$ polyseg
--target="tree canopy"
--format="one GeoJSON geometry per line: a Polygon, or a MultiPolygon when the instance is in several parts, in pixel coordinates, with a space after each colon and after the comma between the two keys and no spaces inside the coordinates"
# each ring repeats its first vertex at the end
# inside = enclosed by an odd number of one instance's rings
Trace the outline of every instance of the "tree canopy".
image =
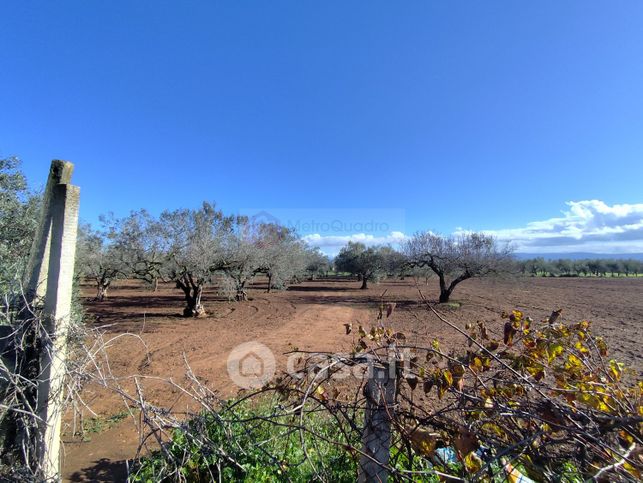
{"type": "Polygon", "coordinates": [[[444,303],[448,302],[453,291],[458,284],[470,278],[480,277],[507,272],[511,270],[513,266],[512,248],[508,245],[500,246],[494,238],[483,233],[467,233],[456,236],[443,236],[434,234],[430,232],[421,232],[416,234],[403,246],[411,267],[428,267],[438,276],[440,289],[439,303],[444,303]]]}
{"type": "Polygon", "coordinates": [[[37,227],[41,200],[40,196],[29,189],[26,178],[22,172],[19,159],[15,157],[0,159],[0,288],[4,294],[10,283],[21,279],[27,262],[33,238],[37,227]]]}
{"type": "Polygon", "coordinates": [[[349,242],[346,246],[341,249],[335,260],[335,266],[338,271],[348,272],[357,276],[361,279],[362,283],[361,289],[367,289],[369,281],[376,278],[386,271],[386,254],[383,247],[367,247],[363,243],[355,242],[349,242]]]}

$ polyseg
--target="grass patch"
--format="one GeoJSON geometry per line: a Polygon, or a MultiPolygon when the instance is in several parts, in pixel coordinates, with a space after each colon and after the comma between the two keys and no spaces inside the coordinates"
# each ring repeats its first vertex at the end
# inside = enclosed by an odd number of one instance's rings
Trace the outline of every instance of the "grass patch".
{"type": "Polygon", "coordinates": [[[94,417],[83,419],[80,433],[84,441],[88,441],[92,438],[88,435],[94,434],[98,434],[110,429],[128,417],[130,413],[127,411],[122,411],[106,417],[94,417]]]}
{"type": "Polygon", "coordinates": [[[462,307],[463,303],[459,301],[449,301],[449,302],[437,304],[437,307],[444,310],[456,310],[462,307]]]}
{"type": "Polygon", "coordinates": [[[355,481],[357,474],[357,462],[341,443],[347,441],[337,431],[335,420],[327,413],[318,413],[307,419],[307,431],[300,433],[293,425],[293,416],[284,414],[282,409],[271,404],[252,405],[244,402],[240,404],[230,403],[216,413],[205,413],[188,422],[183,428],[174,432],[172,439],[165,447],[165,452],[159,451],[142,460],[128,479],[133,482],[174,481],[180,479],[187,481],[312,481],[321,477],[323,481],[346,482],[355,481]]]}

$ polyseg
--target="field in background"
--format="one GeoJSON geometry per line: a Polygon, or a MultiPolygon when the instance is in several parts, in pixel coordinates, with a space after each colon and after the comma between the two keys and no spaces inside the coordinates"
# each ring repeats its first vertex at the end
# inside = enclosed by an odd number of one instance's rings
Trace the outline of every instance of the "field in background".
{"type": "MultiPolygon", "coordinates": [[[[235,395],[237,390],[227,378],[226,358],[235,345],[254,340],[266,344],[277,355],[278,369],[285,369],[285,352],[295,349],[306,350],[351,351],[353,337],[345,335],[344,324],[351,322],[369,326],[374,323],[382,293],[386,302],[395,302],[397,306],[390,325],[406,334],[409,341],[427,342],[437,336],[445,348],[464,343],[464,339],[433,316],[419,300],[418,288],[429,299],[437,298],[437,280],[415,286],[414,280],[388,280],[367,290],[359,290],[360,282],[338,279],[306,282],[281,292],[265,293],[266,284],[260,280],[249,288],[249,302],[228,302],[209,289],[203,298],[210,317],[202,319],[187,319],[180,317],[183,306],[181,293],[170,285],[161,286],[155,294],[133,281],[121,282],[111,289],[109,299],[99,303],[91,301],[94,293],[92,286],[83,287],[85,305],[93,325],[104,326],[110,334],[134,333],[139,337],[124,337],[109,350],[112,370],[120,376],[139,374],[184,381],[184,356],[197,376],[225,397],[235,395]]],[[[639,371],[643,368],[643,353],[640,349],[640,324],[643,319],[643,278],[525,278],[504,280],[469,280],[458,286],[452,300],[461,303],[460,308],[442,307],[446,317],[461,326],[479,320],[486,321],[489,328],[501,335],[500,313],[517,308],[538,321],[550,314],[553,309],[563,308],[563,319],[570,321],[591,320],[596,333],[604,335],[615,356],[627,362],[639,371]]],[[[133,456],[139,442],[134,423],[130,417],[123,417],[123,404],[117,396],[88,386],[84,394],[86,401],[100,417],[92,420],[97,430],[87,434],[84,442],[66,433],[64,477],[70,481],[109,480],[125,472],[124,460],[133,456]]],[[[179,411],[193,409],[181,393],[159,381],[144,384],[145,397],[153,403],[179,411]]]]}

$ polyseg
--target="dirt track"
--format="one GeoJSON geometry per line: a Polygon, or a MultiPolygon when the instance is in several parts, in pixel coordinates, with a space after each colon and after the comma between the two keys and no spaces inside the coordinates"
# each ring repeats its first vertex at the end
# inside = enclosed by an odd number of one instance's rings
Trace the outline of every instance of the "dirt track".
{"type": "MultiPolygon", "coordinates": [[[[242,303],[228,302],[208,291],[204,298],[210,316],[205,319],[188,320],[179,317],[182,307],[180,293],[169,285],[152,294],[132,282],[122,283],[113,289],[108,300],[100,304],[90,301],[91,289],[87,290],[86,306],[91,315],[114,336],[125,333],[138,334],[120,338],[110,351],[110,363],[114,373],[123,376],[139,374],[183,381],[185,373],[184,354],[196,376],[226,397],[235,394],[238,389],[228,381],[226,366],[227,355],[238,344],[255,340],[267,345],[277,356],[278,369],[285,369],[285,353],[291,349],[349,351],[352,339],[344,335],[343,323],[351,322],[367,325],[375,319],[381,294],[386,290],[385,301],[398,303],[391,325],[405,333],[410,340],[427,341],[437,336],[447,344],[462,344],[462,339],[425,309],[411,280],[386,282],[364,291],[358,289],[359,283],[350,281],[318,281],[301,284],[287,291],[265,294],[265,287],[258,283],[248,292],[252,300],[242,303]]],[[[553,309],[564,308],[563,318],[570,321],[591,320],[597,333],[604,335],[617,356],[640,371],[643,366],[643,352],[640,348],[639,324],[643,321],[643,279],[574,279],[527,278],[508,280],[469,280],[459,286],[452,298],[463,304],[459,309],[447,311],[447,318],[461,326],[468,322],[483,320],[499,332],[501,311],[517,308],[536,319],[545,318],[553,309]]],[[[73,481],[109,481],[124,475],[124,460],[133,456],[139,441],[132,420],[125,419],[111,428],[92,435],[89,442],[80,442],[68,435],[65,440],[64,478],[73,481]]],[[[162,383],[152,382],[145,385],[145,395],[151,402],[180,411],[189,404],[181,394],[162,383]]],[[[122,403],[116,395],[88,387],[84,394],[86,401],[99,415],[110,416],[122,410],[122,403]]],[[[419,289],[430,299],[436,296],[436,281],[432,280],[428,286],[420,285],[419,289]]]]}

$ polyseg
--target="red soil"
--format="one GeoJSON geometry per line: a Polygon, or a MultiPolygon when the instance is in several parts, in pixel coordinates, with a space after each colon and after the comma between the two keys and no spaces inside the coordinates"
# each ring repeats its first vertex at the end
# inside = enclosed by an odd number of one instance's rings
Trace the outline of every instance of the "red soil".
{"type": "MultiPolygon", "coordinates": [[[[264,285],[257,283],[249,290],[250,302],[228,302],[209,290],[203,298],[210,317],[202,319],[185,319],[180,316],[183,306],[180,292],[168,284],[154,293],[133,282],[123,282],[112,289],[108,299],[100,303],[91,301],[91,287],[85,289],[85,305],[96,326],[104,326],[111,337],[131,333],[118,339],[108,351],[113,374],[120,376],[145,375],[185,383],[185,358],[198,378],[224,396],[232,396],[239,390],[228,378],[226,363],[229,352],[237,345],[249,341],[258,341],[268,346],[277,356],[278,370],[286,369],[284,353],[296,347],[302,350],[351,351],[351,336],[344,335],[343,323],[352,322],[368,326],[374,322],[381,295],[386,290],[385,301],[398,303],[390,325],[407,335],[407,341],[425,343],[435,337],[441,338],[443,348],[463,344],[463,338],[431,314],[419,300],[418,288],[430,299],[436,298],[436,281],[416,287],[412,280],[384,282],[367,290],[359,290],[359,282],[335,280],[305,282],[286,291],[266,294],[264,285]]],[[[591,320],[596,333],[604,335],[615,356],[629,363],[638,371],[643,367],[643,352],[640,348],[639,324],[643,321],[643,278],[521,278],[508,280],[471,280],[461,283],[452,298],[462,304],[458,309],[446,309],[447,318],[461,327],[467,322],[486,321],[490,329],[500,332],[502,310],[519,309],[536,320],[544,318],[554,309],[563,308],[563,321],[591,320]]],[[[139,441],[135,423],[128,417],[108,429],[92,434],[90,441],[80,442],[68,427],[65,437],[64,479],[71,481],[111,481],[125,479],[125,460],[134,457],[139,441]]],[[[142,382],[147,401],[181,412],[190,406],[190,401],[177,390],[160,381],[142,382]]],[[[120,396],[90,385],[83,390],[84,399],[97,414],[108,417],[124,410],[120,396]]],[[[125,382],[124,387],[131,389],[131,382],[125,382]]]]}

